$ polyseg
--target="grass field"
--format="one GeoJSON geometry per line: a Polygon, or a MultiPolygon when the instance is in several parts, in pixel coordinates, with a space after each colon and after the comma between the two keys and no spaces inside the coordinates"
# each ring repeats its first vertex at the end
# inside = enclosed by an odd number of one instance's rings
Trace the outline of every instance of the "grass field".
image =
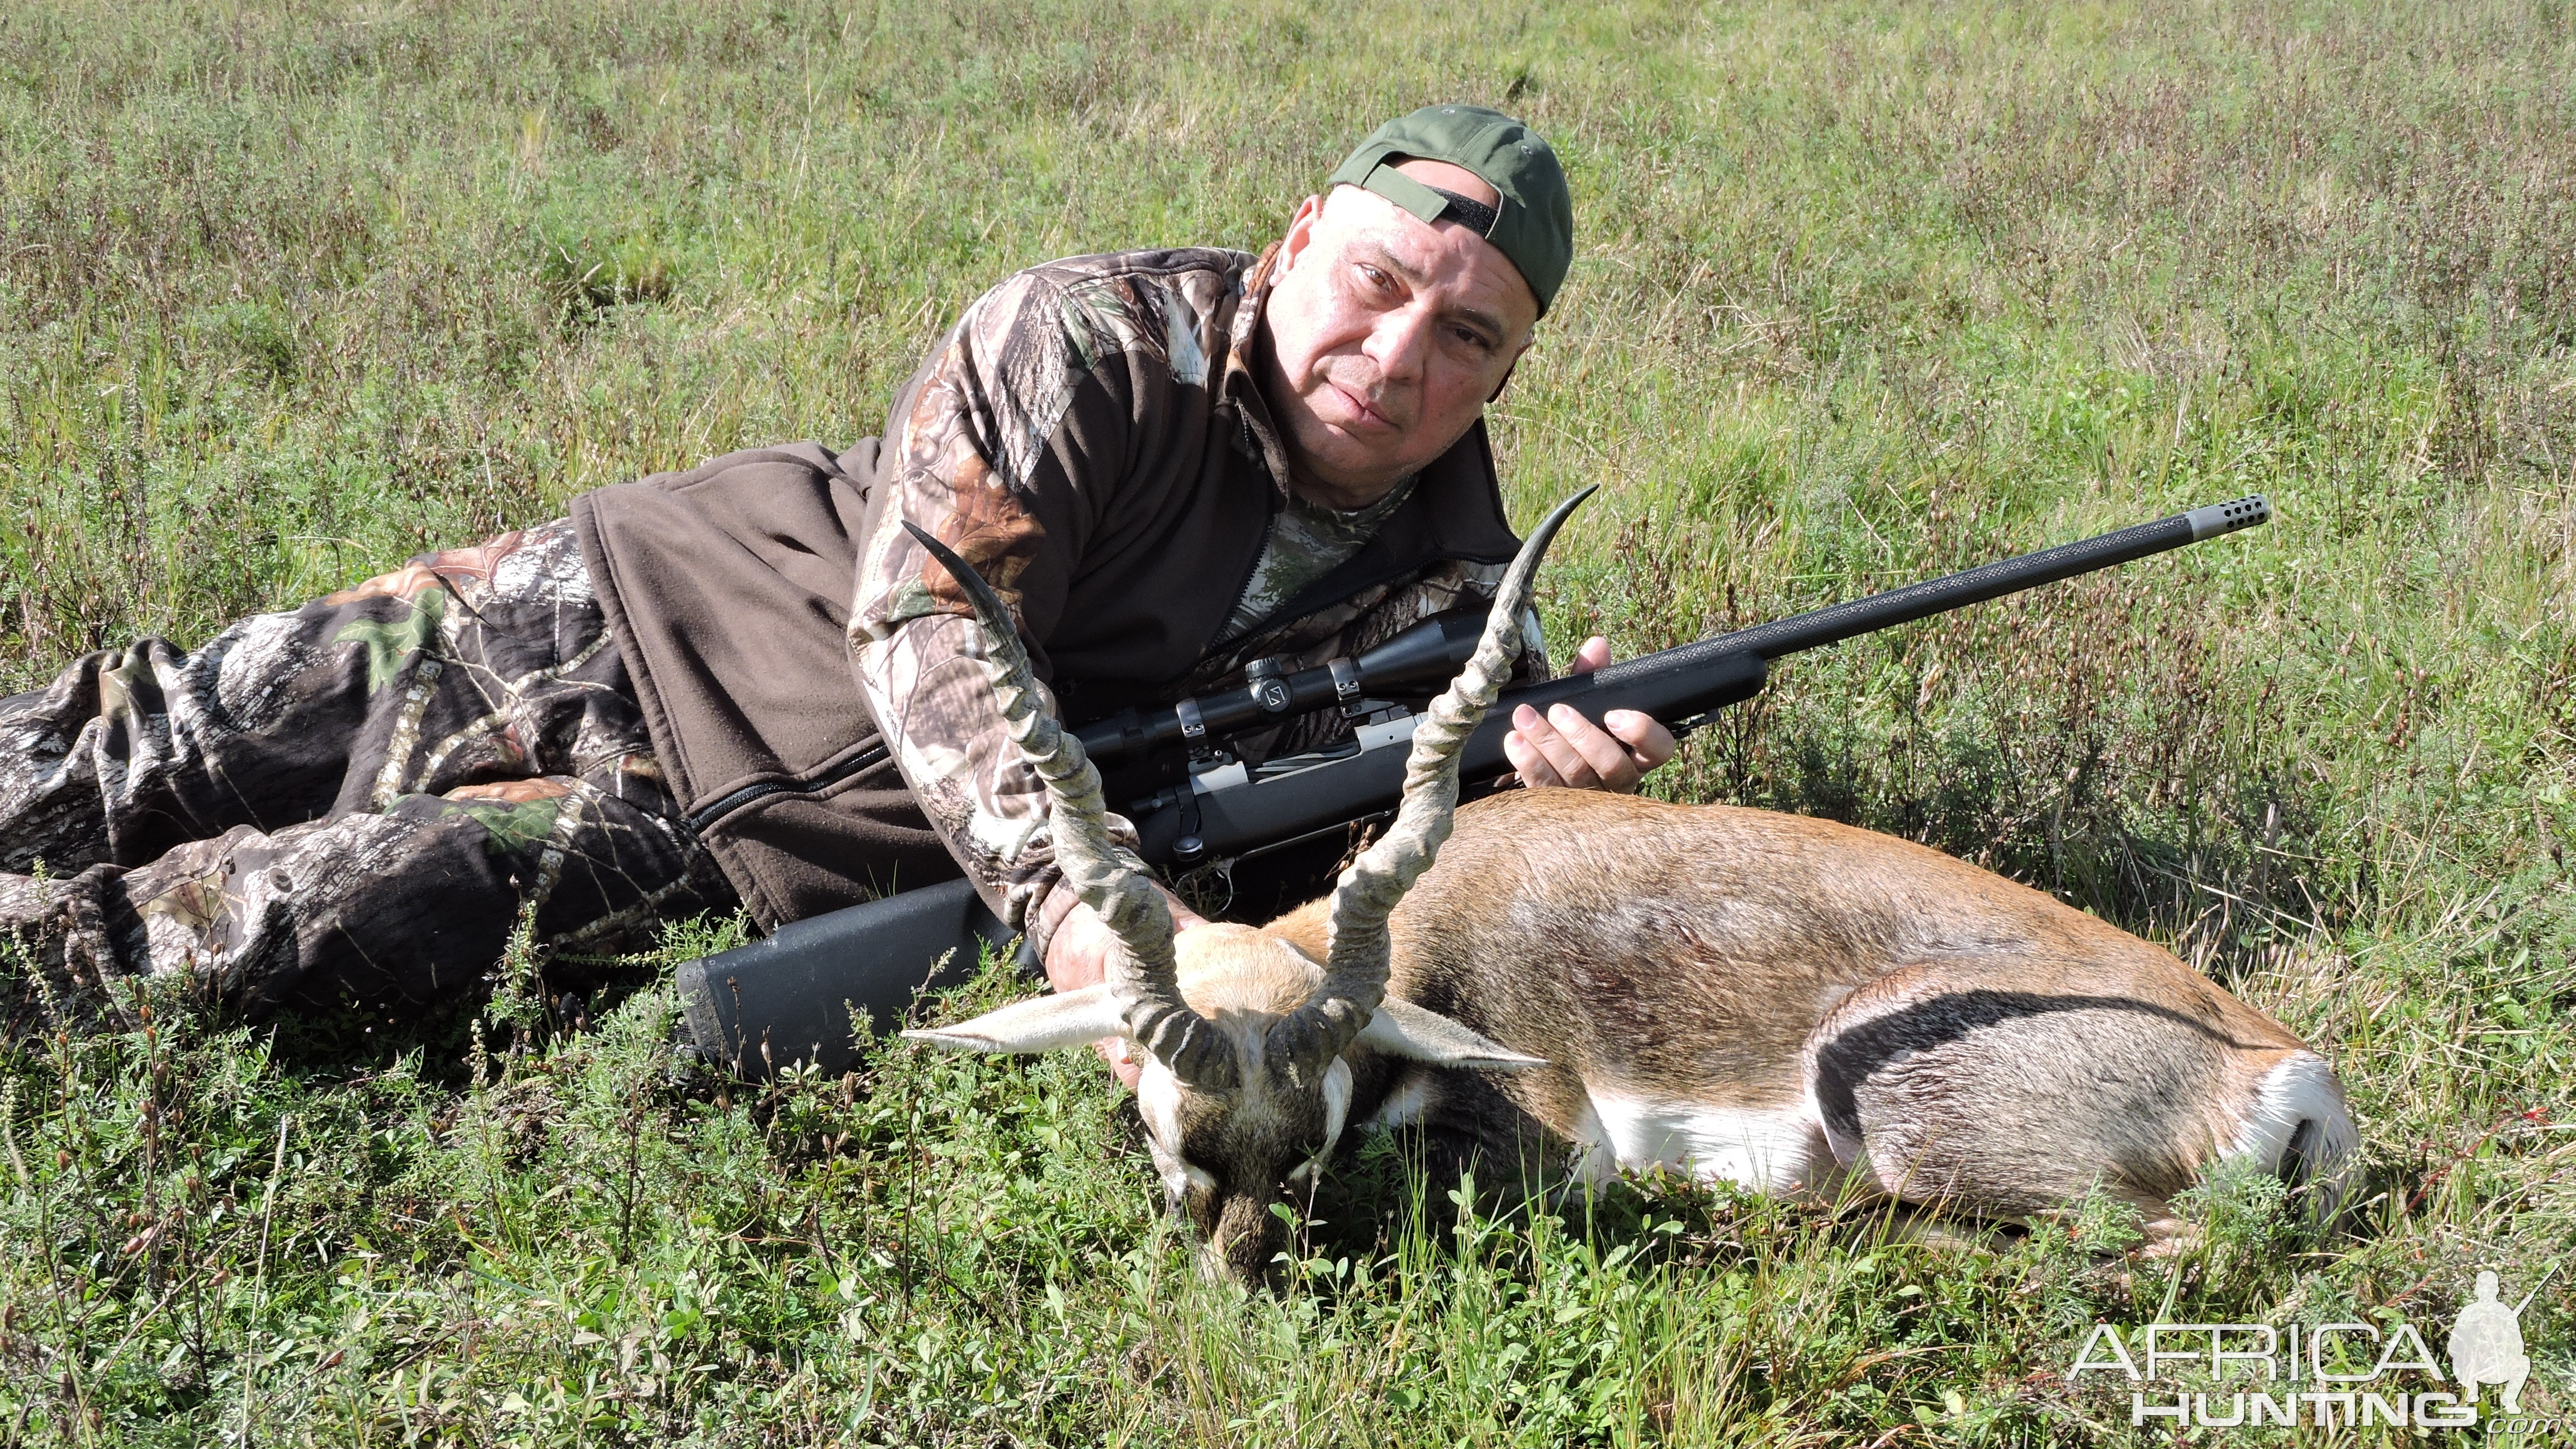
{"type": "MultiPolygon", "coordinates": [[[[1638,649],[2258,489],[2282,511],[2270,529],[1794,661],[1765,700],[1693,742],[1661,789],[1854,820],[1985,862],[2163,943],[2335,1056],[2362,1121],[2370,1183],[2347,1230],[2305,1236],[2259,1182],[2212,1185],[2202,1248],[2168,1263],[2123,1254],[2131,1230],[2104,1209],[1982,1253],[1889,1245],[1877,1219],[1647,1183],[1564,1214],[1461,1215],[1384,1140],[1362,1147],[1301,1237],[1293,1290],[1243,1301],[1194,1282],[1183,1237],[1155,1216],[1134,1116],[1090,1059],[978,1064],[889,1047],[854,1077],[745,1092],[671,1078],[666,987],[641,988],[586,1032],[549,1031],[514,985],[480,1018],[396,1041],[170,1019],[141,1035],[0,1053],[0,1442],[39,1444],[2034,1444],[2131,1442],[2127,1382],[2063,1374],[2094,1321],[2413,1322],[2437,1347],[2479,1266],[2501,1270],[2537,1366],[2525,1409],[2576,1415],[2576,613],[2576,13],[2562,3],[1504,3],[1387,7],[968,0],[919,8],[796,0],[111,6],[68,0],[0,9],[0,680],[25,689],[83,651],[150,631],[182,641],[379,571],[408,552],[558,515],[574,492],[758,441],[866,436],[924,345],[985,285],[1049,255],[1186,241],[1256,247],[1369,125],[1433,98],[1508,105],[1559,145],[1576,187],[1580,253],[1568,288],[1496,413],[1517,518],[1599,480],[1549,576],[1552,637],[1598,628],[1638,649]]],[[[740,928],[711,921],[675,933],[670,961],[740,928]]]]}

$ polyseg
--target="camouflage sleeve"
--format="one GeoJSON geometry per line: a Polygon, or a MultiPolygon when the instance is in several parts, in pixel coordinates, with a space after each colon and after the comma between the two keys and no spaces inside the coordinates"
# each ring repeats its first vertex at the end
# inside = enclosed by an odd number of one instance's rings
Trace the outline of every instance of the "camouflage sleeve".
{"type": "Polygon", "coordinates": [[[1123,468],[1132,380],[1069,321],[1048,279],[1024,272],[973,303],[896,406],[867,510],[851,629],[855,676],[901,773],[989,906],[1043,952],[1045,933],[1064,912],[1044,909],[1059,880],[1047,831],[1045,785],[1017,756],[993,698],[978,628],[960,590],[901,527],[907,520],[940,538],[980,572],[1014,611],[1042,680],[1050,668],[1041,642],[1061,610],[1078,550],[1096,515],[1098,484],[1123,468]]]}

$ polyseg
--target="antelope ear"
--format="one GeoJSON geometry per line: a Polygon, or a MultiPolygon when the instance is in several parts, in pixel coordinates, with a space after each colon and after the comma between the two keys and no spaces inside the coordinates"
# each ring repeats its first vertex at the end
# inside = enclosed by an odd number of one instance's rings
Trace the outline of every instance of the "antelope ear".
{"type": "Polygon", "coordinates": [[[1285,1179],[1293,1184],[1314,1178],[1322,1169],[1344,1131],[1354,1087],[1353,1075],[1347,1061],[1337,1056],[1327,1069],[1320,1087],[1325,1120],[1322,1145],[1314,1155],[1288,1172],[1285,1179]]]}
{"type": "Polygon", "coordinates": [[[1052,994],[1017,1002],[969,1020],[940,1027],[904,1031],[901,1036],[961,1051],[1032,1054],[1079,1046],[1125,1032],[1123,1012],[1104,983],[1061,994],[1052,994]]]}
{"type": "Polygon", "coordinates": [[[1437,1065],[1517,1072],[1546,1065],[1546,1060],[1519,1054],[1439,1014],[1402,999],[1390,997],[1382,1001],[1356,1039],[1390,1056],[1437,1065]]]}

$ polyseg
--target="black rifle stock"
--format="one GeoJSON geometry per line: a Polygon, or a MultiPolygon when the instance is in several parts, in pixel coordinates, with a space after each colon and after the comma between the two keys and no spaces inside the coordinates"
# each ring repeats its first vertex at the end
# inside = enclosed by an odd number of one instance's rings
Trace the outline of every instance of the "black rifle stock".
{"type": "MultiPolygon", "coordinates": [[[[1428,621],[1358,658],[1294,672],[1256,661],[1243,688],[1153,710],[1127,710],[1076,732],[1138,830],[1148,863],[1185,866],[1256,855],[1392,812],[1399,794],[1414,716],[1387,701],[1426,700],[1466,661],[1481,628],[1481,611],[1465,609],[1428,621]],[[1355,746],[1327,756],[1276,761],[1249,770],[1221,750],[1228,737],[1337,704],[1358,722],[1355,746]]],[[[1005,949],[1014,937],[961,880],[901,893],[783,927],[761,941],[682,965],[677,977],[688,1028],[701,1053],[754,1080],[797,1062],[837,1073],[859,1055],[854,1009],[884,1031],[922,990],[955,985],[972,975],[982,945],[1005,949]]],[[[1505,691],[1461,753],[1462,782],[1487,786],[1509,770],[1501,746],[1515,705],[1573,701],[1594,717],[1609,709],[1637,709],[1682,735],[1763,688],[1770,660],[2162,552],[2268,521],[2269,504],[2254,495],[1803,613],[1571,676],[1505,691]]]]}

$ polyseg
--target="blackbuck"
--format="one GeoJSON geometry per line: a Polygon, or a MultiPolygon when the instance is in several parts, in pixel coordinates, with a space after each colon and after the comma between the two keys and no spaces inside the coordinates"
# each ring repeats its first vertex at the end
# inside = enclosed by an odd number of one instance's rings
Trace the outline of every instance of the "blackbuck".
{"type": "Polygon", "coordinates": [[[1475,1161],[1565,1184],[1658,1168],[1780,1193],[1865,1194],[1993,1219],[2022,1219],[2102,1191],[2136,1205],[2159,1236],[2179,1231],[2168,1203],[2218,1160],[2242,1158],[2309,1188],[2313,1212],[2332,1213],[2358,1139],[2334,1072],[2294,1036],[2160,949],[2043,894],[1914,843],[1811,818],[1558,789],[1508,791],[1457,810],[1456,752],[1495,697],[1514,653],[1537,562],[1572,502],[1538,527],[1502,582],[1477,653],[1416,729],[1398,816],[1325,897],[1261,929],[1218,923],[1179,932],[1150,875],[1109,837],[1097,773],[1045,709],[1006,611],[978,576],[925,536],[980,612],[1012,737],[1052,790],[1052,840],[1065,875],[1122,943],[1104,982],[907,1036],[967,1051],[1037,1053],[1120,1037],[1140,1056],[1139,1111],[1170,1205],[1195,1223],[1211,1273],[1259,1279],[1280,1242],[1274,1204],[1318,1170],[1351,1125],[1420,1127],[1445,1162],[1475,1161]]]}

